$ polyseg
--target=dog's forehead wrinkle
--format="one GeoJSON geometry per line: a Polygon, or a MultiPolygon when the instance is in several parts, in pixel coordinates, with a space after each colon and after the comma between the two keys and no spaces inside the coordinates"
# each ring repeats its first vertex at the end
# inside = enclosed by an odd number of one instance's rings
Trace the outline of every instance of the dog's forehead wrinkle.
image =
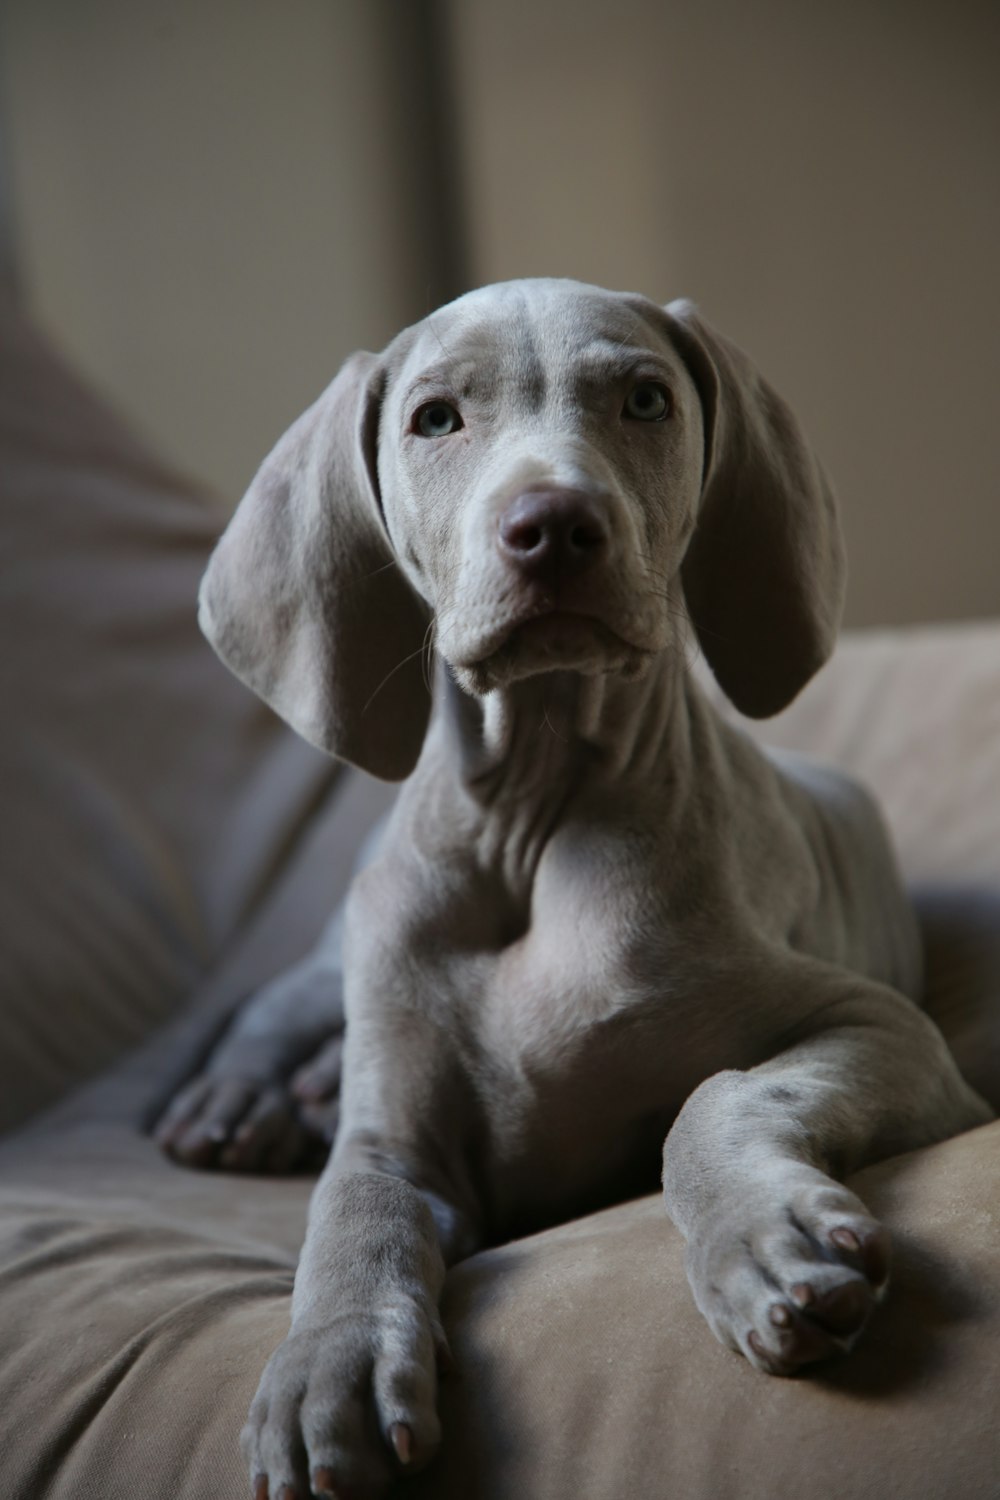
{"type": "Polygon", "coordinates": [[[439,360],[420,370],[404,387],[404,399],[416,399],[436,392],[443,396],[450,395],[459,399],[467,399],[473,396],[488,396],[495,388],[495,374],[485,362],[477,360],[473,355],[446,362],[439,360]]]}
{"type": "Polygon", "coordinates": [[[623,373],[642,358],[661,362],[667,353],[667,342],[653,322],[621,294],[609,293],[574,282],[529,280],[473,292],[440,310],[415,328],[398,373],[409,389],[435,380],[459,394],[492,394],[502,389],[516,394],[531,407],[539,407],[552,387],[563,384],[573,372],[590,370],[594,377],[623,373]]]}
{"type": "Polygon", "coordinates": [[[451,341],[447,357],[442,357],[441,350],[425,339],[417,344],[403,372],[407,390],[438,384],[459,396],[488,398],[502,391],[514,391],[537,406],[546,388],[545,360],[535,331],[530,324],[495,327],[473,326],[463,330],[451,341]]]}

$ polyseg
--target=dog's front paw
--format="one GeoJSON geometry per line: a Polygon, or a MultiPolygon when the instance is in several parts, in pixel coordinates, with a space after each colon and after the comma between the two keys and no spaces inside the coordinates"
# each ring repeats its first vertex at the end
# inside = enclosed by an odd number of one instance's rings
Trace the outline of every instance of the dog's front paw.
{"type": "Polygon", "coordinates": [[[177,1094],[153,1131],[155,1140],[168,1155],[187,1166],[238,1171],[282,1174],[303,1163],[316,1141],[300,1119],[295,1101],[285,1085],[257,1079],[204,1074],[196,1078],[177,1094]]]}
{"type": "Polygon", "coordinates": [[[253,1486],[254,1500],[303,1500],[311,1494],[347,1500],[377,1500],[399,1474],[421,1468],[432,1457],[441,1436],[436,1407],[437,1366],[448,1357],[441,1326],[414,1302],[399,1301],[370,1314],[348,1313],[322,1326],[293,1330],[266,1366],[241,1439],[253,1486]]]}
{"type": "Polygon", "coordinates": [[[789,1376],[804,1366],[850,1349],[887,1289],[889,1268],[889,1236],[854,1194],[812,1168],[800,1168],[781,1187],[747,1192],[745,1206],[730,1210],[723,1219],[700,1225],[689,1237],[686,1266],[698,1306],[721,1341],[743,1353],[760,1371],[789,1376]]]}

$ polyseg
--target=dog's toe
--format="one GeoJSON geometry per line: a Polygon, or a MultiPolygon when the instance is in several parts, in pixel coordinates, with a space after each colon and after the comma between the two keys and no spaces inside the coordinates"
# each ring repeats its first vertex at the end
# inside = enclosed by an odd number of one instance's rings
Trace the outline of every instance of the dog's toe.
{"type": "Polygon", "coordinates": [[[339,1094],[342,1069],[343,1047],[343,1037],[339,1035],[332,1038],[324,1047],[297,1070],[292,1078],[290,1086],[292,1092],[302,1103],[321,1104],[337,1098],[339,1094]]]}
{"type": "Polygon", "coordinates": [[[811,1173],[791,1183],[768,1204],[758,1205],[753,1213],[709,1227],[688,1243],[688,1267],[696,1299],[720,1340],[744,1353],[758,1369],[785,1376],[852,1347],[884,1293],[889,1275],[889,1236],[852,1193],[829,1179],[811,1173]]]}
{"type": "Polygon", "coordinates": [[[240,1078],[218,1078],[206,1075],[195,1080],[177,1096],[155,1128],[154,1137],[167,1154],[185,1165],[206,1169],[215,1167],[231,1171],[284,1173],[291,1170],[303,1156],[310,1137],[298,1119],[291,1096],[281,1086],[240,1078]]]}
{"type": "Polygon", "coordinates": [[[329,1327],[293,1332],[268,1363],[242,1436],[243,1451],[256,1484],[265,1479],[264,1495],[280,1493],[280,1485],[303,1486],[302,1492],[344,1500],[380,1500],[399,1475],[421,1468],[434,1454],[441,1435],[436,1409],[435,1341],[440,1329],[420,1308],[400,1302],[372,1315],[345,1313],[329,1327]]]}

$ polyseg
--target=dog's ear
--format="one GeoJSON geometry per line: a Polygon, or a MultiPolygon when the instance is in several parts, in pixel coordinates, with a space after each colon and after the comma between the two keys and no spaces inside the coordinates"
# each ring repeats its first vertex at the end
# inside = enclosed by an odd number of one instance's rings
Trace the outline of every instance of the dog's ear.
{"type": "Polygon", "coordinates": [[[699,392],[704,416],[705,452],[702,489],[696,524],[681,570],[685,599],[701,648],[722,688],[739,711],[758,719],[777,713],[792,700],[831,654],[840,618],[846,579],[845,559],[833,492],[793,413],[740,350],[709,328],[685,300],[667,306],[673,340],[699,392]]]}
{"type": "Polygon", "coordinates": [[[320,399],[292,426],[264,462],[213,553],[201,587],[199,620],[203,631],[223,661],[309,742],[386,780],[400,780],[412,770],[421,747],[431,704],[420,657],[428,615],[396,564],[383,523],[377,491],[376,446],[383,371],[375,355],[352,355],[320,399]]]}

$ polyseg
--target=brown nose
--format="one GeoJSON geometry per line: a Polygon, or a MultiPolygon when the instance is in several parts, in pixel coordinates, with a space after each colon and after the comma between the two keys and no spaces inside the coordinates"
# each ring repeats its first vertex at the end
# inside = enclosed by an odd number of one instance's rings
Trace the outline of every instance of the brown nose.
{"type": "Polygon", "coordinates": [[[524,492],[514,499],[500,517],[498,525],[498,545],[502,554],[526,575],[552,580],[581,573],[598,562],[607,551],[610,535],[607,520],[596,502],[584,493],[570,489],[551,489],[524,492]]]}

